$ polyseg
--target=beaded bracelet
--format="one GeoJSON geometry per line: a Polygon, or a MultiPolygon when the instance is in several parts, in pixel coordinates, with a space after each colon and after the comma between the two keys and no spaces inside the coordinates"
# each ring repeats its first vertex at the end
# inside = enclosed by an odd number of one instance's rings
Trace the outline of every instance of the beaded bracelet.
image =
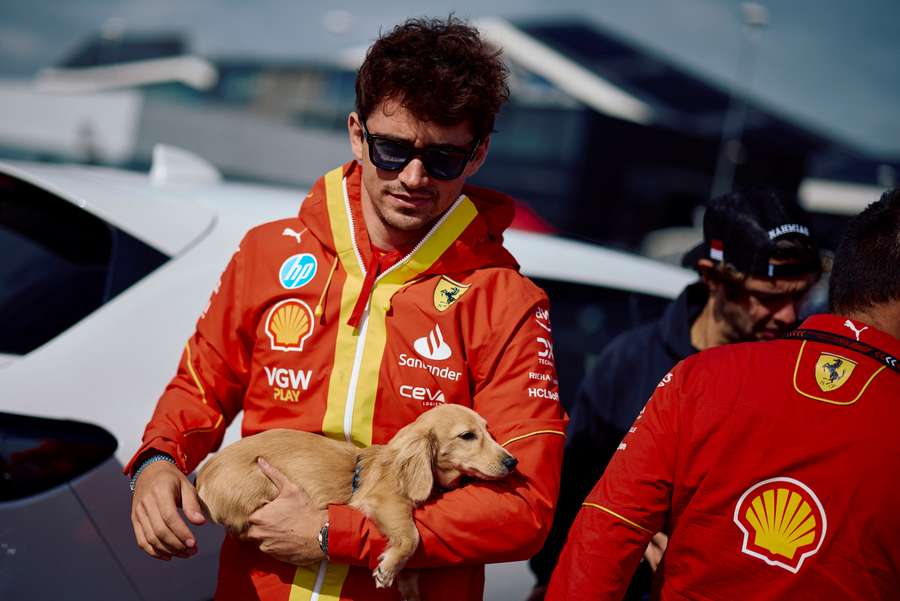
{"type": "Polygon", "coordinates": [[[154,463],[162,461],[165,461],[177,466],[175,461],[170,455],[160,453],[151,456],[142,462],[133,475],[130,482],[130,489],[132,493],[134,493],[137,480],[140,475],[145,468],[154,463]]]}

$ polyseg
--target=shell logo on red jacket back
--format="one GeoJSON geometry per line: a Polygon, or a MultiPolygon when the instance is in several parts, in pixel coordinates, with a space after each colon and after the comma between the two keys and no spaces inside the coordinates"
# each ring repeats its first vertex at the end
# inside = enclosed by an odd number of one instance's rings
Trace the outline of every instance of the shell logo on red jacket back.
{"type": "Polygon", "coordinates": [[[823,543],[827,528],[826,516],[820,501],[810,488],[801,482],[792,478],[778,477],[759,482],[743,493],[735,508],[734,521],[744,534],[742,552],[794,573],[798,572],[805,559],[815,554],[823,543]]]}

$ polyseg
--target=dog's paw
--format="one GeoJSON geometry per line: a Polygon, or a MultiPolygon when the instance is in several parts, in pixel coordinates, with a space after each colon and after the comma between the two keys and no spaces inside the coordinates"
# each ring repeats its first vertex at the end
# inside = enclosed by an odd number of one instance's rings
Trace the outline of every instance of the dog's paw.
{"type": "Polygon", "coordinates": [[[382,565],[380,563],[373,572],[372,575],[375,580],[377,588],[389,588],[393,583],[395,576],[395,571],[387,569],[382,565]]]}

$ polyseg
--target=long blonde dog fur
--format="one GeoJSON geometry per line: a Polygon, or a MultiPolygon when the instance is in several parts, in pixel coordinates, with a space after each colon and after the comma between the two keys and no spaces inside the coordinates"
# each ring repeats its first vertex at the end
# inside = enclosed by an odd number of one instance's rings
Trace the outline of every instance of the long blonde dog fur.
{"type": "MultiPolygon", "coordinates": [[[[396,433],[388,444],[359,448],[348,442],[338,441],[319,435],[294,430],[274,429],[245,438],[225,448],[208,461],[200,471],[196,483],[198,493],[210,518],[238,535],[246,531],[250,514],[277,495],[277,488],[256,464],[257,457],[262,457],[294,483],[305,490],[318,508],[324,509],[330,504],[348,504],[367,514],[389,542],[373,574],[378,587],[389,587],[418,545],[419,536],[412,517],[412,509],[429,497],[436,483],[443,488],[455,488],[463,476],[485,479],[503,478],[515,466],[516,460],[489,435],[484,419],[474,411],[460,405],[446,404],[427,411],[396,433]],[[351,486],[359,464],[359,487],[354,493],[351,486]]],[[[413,573],[403,572],[397,585],[405,599],[418,599],[417,582],[413,573]]]]}

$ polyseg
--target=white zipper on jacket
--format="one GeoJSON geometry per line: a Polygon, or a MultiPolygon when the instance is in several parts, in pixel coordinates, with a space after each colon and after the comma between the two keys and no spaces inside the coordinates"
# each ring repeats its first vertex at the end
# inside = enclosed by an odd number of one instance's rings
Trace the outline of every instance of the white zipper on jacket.
{"type": "MultiPolygon", "coordinates": [[[[356,388],[365,348],[365,343],[371,299],[371,292],[361,317],[356,350],[352,367],[345,407],[343,428],[346,442],[351,442],[353,412],[355,407],[356,388]]],[[[404,264],[429,240],[461,202],[464,197],[462,193],[429,231],[406,256],[377,277],[373,283],[372,291],[380,280],[404,264]]],[[[350,236],[354,251],[364,278],[367,273],[355,237],[355,228],[345,178],[341,181],[345,207],[350,227],[350,236]]]]}
{"type": "Polygon", "coordinates": [[[324,559],[320,561],[317,573],[316,579],[310,599],[310,601],[319,601],[322,586],[323,586],[329,563],[328,559],[324,559]]]}
{"type": "MultiPolygon", "coordinates": [[[[364,353],[371,297],[368,299],[360,320],[359,332],[351,373],[345,406],[343,428],[346,442],[351,442],[353,412],[355,405],[356,389],[364,353]]],[[[432,228],[407,255],[390,268],[378,276],[373,283],[372,291],[378,281],[408,261],[430,238],[440,227],[465,196],[461,195],[435,224],[432,228]]],[[[350,227],[350,237],[356,257],[364,279],[366,272],[355,236],[355,229],[346,186],[346,178],[342,178],[342,187],[345,207],[350,227]]],[[[323,586],[328,566],[328,560],[321,560],[310,601],[319,601],[322,586],[323,586]]]]}
{"type": "MultiPolygon", "coordinates": [[[[360,320],[359,333],[350,377],[345,405],[343,428],[346,442],[351,442],[352,426],[352,420],[355,404],[356,388],[364,352],[369,310],[368,311],[368,300],[360,320]]],[[[367,272],[358,247],[354,222],[347,190],[347,181],[345,176],[342,180],[342,189],[345,207],[350,229],[350,238],[364,281],[367,272]]]]}

